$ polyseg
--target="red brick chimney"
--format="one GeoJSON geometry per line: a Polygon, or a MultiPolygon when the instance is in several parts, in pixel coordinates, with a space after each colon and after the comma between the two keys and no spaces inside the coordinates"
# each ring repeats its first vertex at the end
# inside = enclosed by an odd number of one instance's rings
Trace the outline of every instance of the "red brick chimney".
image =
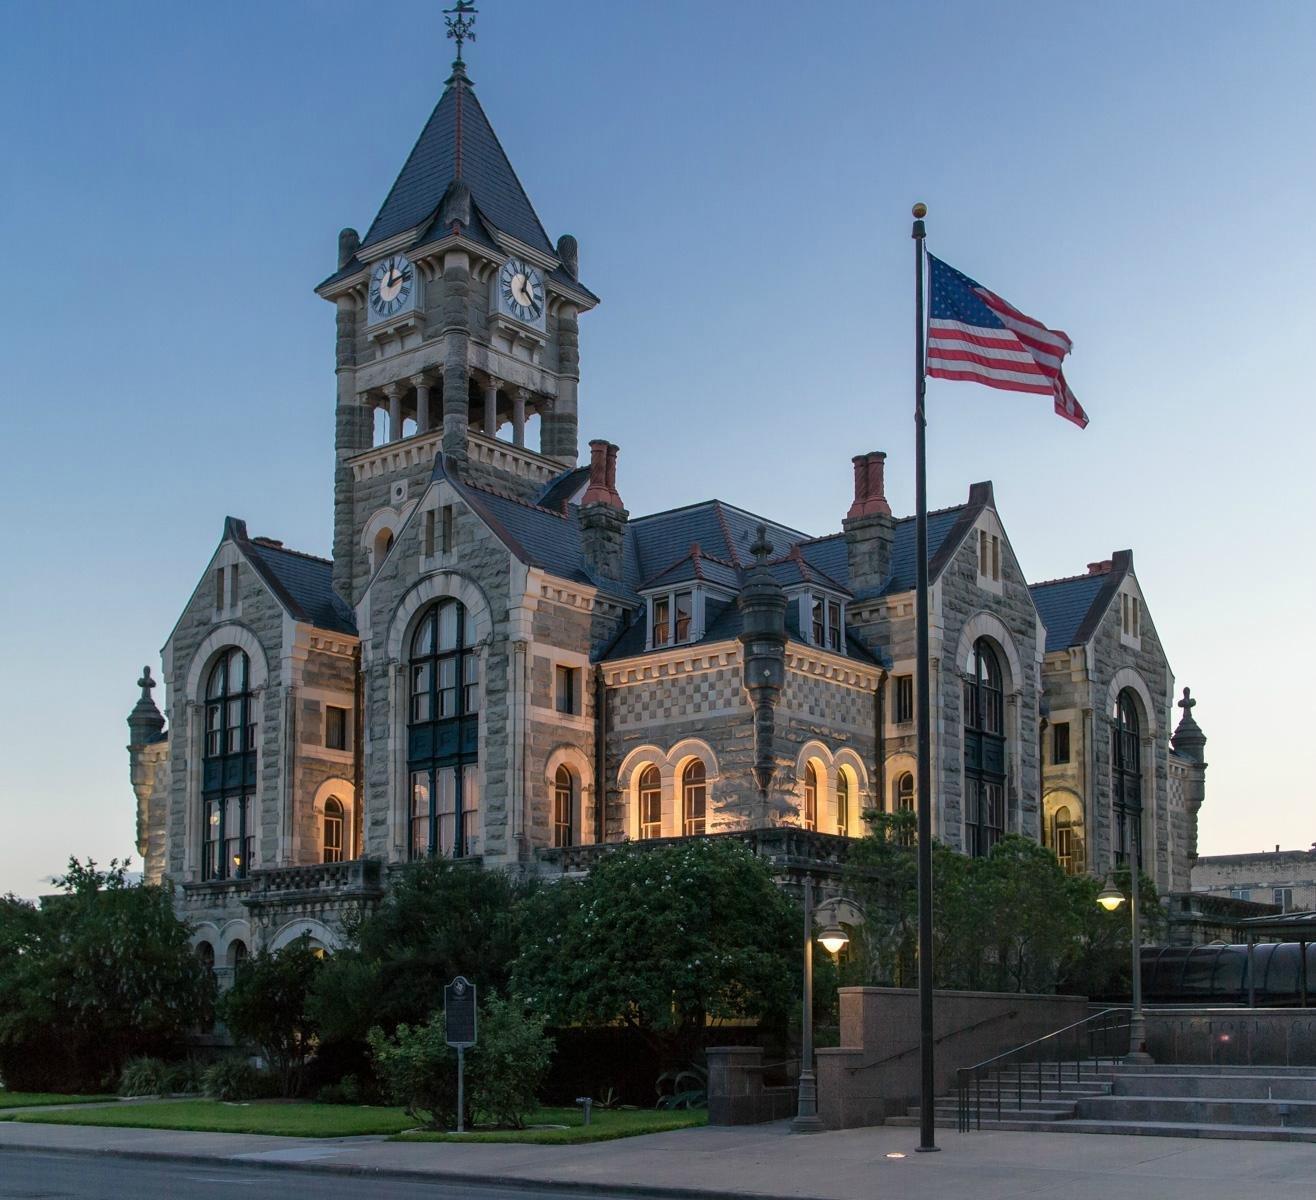
{"type": "Polygon", "coordinates": [[[602,439],[593,439],[589,443],[591,453],[589,483],[581,501],[581,507],[599,503],[609,505],[614,504],[613,495],[607,484],[607,460],[610,443],[602,439]]]}
{"type": "Polygon", "coordinates": [[[1113,564],[1112,560],[1108,560],[1087,563],[1087,571],[1089,576],[1103,575],[1111,571],[1113,564]]]}
{"type": "Polygon", "coordinates": [[[853,458],[854,472],[854,499],[847,513],[847,519],[876,515],[891,516],[891,510],[884,493],[884,468],[886,456],[884,452],[872,452],[853,458]]]}

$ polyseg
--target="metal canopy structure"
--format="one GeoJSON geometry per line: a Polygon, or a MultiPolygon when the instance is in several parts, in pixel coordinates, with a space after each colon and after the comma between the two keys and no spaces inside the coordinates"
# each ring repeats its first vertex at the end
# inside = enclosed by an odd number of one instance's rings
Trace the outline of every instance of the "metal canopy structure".
{"type": "Polygon", "coordinates": [[[1316,911],[1304,911],[1272,916],[1249,918],[1239,922],[1239,927],[1246,933],[1249,968],[1249,1007],[1255,1007],[1256,999],[1254,960],[1256,938],[1280,938],[1298,944],[1298,987],[1301,1007],[1308,1008],[1310,995],[1307,950],[1309,942],[1316,941],[1316,911]]]}

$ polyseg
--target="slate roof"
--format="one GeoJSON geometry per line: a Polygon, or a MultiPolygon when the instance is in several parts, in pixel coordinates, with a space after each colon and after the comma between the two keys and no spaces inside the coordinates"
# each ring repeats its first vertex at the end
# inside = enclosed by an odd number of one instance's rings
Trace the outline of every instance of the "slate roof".
{"type": "Polygon", "coordinates": [[[1047,581],[1030,586],[1030,592],[1047,631],[1046,652],[1085,644],[1090,640],[1131,565],[1131,555],[1125,550],[1113,555],[1111,568],[1103,572],[1047,581]]]}
{"type": "Polygon", "coordinates": [[[455,71],[362,242],[363,249],[421,224],[434,214],[450,182],[457,177],[458,123],[460,119],[461,177],[470,188],[474,201],[493,226],[541,252],[553,256],[554,248],[464,73],[455,71]]]}
{"type": "Polygon", "coordinates": [[[719,500],[712,500],[633,519],[628,522],[642,579],[652,578],[689,554],[692,545],[698,543],[704,553],[738,567],[747,565],[754,560],[749,548],[755,539],[758,525],[766,525],[769,540],[779,554],[808,536],[799,531],[744,511],[719,500]]]}
{"type": "Polygon", "coordinates": [[[353,635],[357,633],[353,611],[332,588],[332,561],[248,537],[244,521],[230,517],[226,521],[226,534],[238,543],[258,573],[293,617],[321,629],[353,635]]]}

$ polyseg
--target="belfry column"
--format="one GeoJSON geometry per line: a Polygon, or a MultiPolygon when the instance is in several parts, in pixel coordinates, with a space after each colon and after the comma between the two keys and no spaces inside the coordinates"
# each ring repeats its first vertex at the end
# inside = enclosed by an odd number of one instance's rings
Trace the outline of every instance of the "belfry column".
{"type": "Polygon", "coordinates": [[[412,377],[410,381],[415,388],[417,396],[417,413],[416,418],[418,435],[429,431],[430,425],[430,398],[431,378],[426,374],[422,373],[412,377]]]}
{"type": "Polygon", "coordinates": [[[525,438],[526,402],[528,394],[525,388],[516,388],[513,393],[513,444],[519,447],[524,446],[525,438]]]}
{"type": "Polygon", "coordinates": [[[397,382],[386,384],[383,390],[389,402],[389,425],[388,438],[390,442],[401,440],[403,436],[403,416],[402,409],[403,385],[397,382]]]}
{"type": "Polygon", "coordinates": [[[469,403],[468,358],[469,329],[468,298],[470,283],[470,257],[462,250],[449,250],[444,259],[442,316],[443,320],[443,335],[446,341],[443,372],[443,430],[442,447],[444,456],[463,468],[467,459],[468,408],[469,403]]]}
{"type": "Polygon", "coordinates": [[[578,396],[579,362],[577,309],[571,304],[563,303],[557,313],[559,365],[558,392],[551,411],[544,414],[541,436],[541,453],[573,468],[578,461],[578,396]]]}
{"type": "Polygon", "coordinates": [[[486,383],[484,395],[484,426],[483,431],[488,437],[492,438],[496,436],[498,424],[497,415],[497,397],[498,383],[496,379],[490,377],[486,383]]]}

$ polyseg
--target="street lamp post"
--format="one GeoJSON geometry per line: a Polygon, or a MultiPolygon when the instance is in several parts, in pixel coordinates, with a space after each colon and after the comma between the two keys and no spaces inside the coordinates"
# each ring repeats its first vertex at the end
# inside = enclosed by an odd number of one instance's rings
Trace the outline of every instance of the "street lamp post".
{"type": "Polygon", "coordinates": [[[861,924],[864,918],[863,911],[858,904],[844,897],[833,897],[814,909],[812,877],[806,877],[804,885],[804,983],[803,987],[801,1068],[797,1098],[797,1113],[792,1122],[792,1132],[806,1133],[821,1132],[824,1128],[817,1109],[817,1086],[814,1065],[813,1030],[813,946],[815,924],[823,927],[816,937],[828,951],[835,956],[850,940],[843,926],[861,924]]]}
{"type": "MultiPolygon", "coordinates": [[[[1152,1062],[1152,1056],[1146,1051],[1146,1026],[1142,1000],[1140,901],[1139,879],[1140,873],[1139,838],[1135,829],[1132,843],[1130,880],[1131,954],[1131,1008],[1129,1050],[1124,1060],[1130,1062],[1152,1062]]],[[[1113,911],[1123,903],[1125,899],[1109,875],[1097,902],[1108,911],[1113,911]]]]}

